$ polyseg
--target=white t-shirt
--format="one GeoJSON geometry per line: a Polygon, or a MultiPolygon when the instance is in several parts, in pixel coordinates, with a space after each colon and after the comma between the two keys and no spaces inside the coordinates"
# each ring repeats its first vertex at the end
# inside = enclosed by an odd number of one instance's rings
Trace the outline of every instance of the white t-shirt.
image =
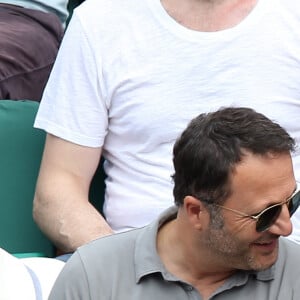
{"type": "MultiPolygon", "coordinates": [[[[223,106],[249,106],[265,114],[285,127],[300,142],[300,6],[297,0],[260,0],[251,13],[239,24],[233,28],[216,32],[199,32],[187,29],[172,19],[163,8],[159,0],[88,0],[76,10],[64,39],[42,100],[35,124],[48,132],[75,143],[92,147],[103,147],[103,154],[107,160],[105,169],[108,176],[106,194],[105,213],[109,223],[116,232],[146,225],[165,208],[173,204],[171,175],[173,174],[172,149],[174,142],[190,120],[202,112],[213,111],[223,106]]],[[[300,180],[300,155],[294,157],[295,172],[300,180]]],[[[300,240],[300,224],[296,224],[300,240]]]]}

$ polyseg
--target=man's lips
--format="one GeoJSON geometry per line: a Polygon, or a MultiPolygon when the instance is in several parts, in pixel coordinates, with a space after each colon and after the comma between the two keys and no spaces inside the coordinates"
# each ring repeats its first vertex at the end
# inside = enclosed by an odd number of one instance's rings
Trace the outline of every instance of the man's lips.
{"type": "Polygon", "coordinates": [[[271,251],[272,250],[274,250],[277,245],[277,241],[279,240],[275,239],[272,239],[274,240],[263,241],[259,241],[252,244],[254,246],[258,248],[271,251]]]}

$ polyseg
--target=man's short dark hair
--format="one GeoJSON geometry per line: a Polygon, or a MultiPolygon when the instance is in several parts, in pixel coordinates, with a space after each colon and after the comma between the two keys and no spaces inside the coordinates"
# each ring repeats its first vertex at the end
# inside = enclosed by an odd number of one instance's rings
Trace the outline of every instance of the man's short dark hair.
{"type": "Polygon", "coordinates": [[[229,177],[232,172],[235,165],[241,161],[242,157],[247,151],[257,155],[265,155],[268,153],[289,153],[295,150],[295,141],[280,125],[272,121],[262,114],[255,111],[253,109],[240,107],[230,107],[228,108],[223,108],[215,112],[201,114],[192,120],[176,142],[173,151],[173,161],[175,172],[173,176],[174,184],[174,188],[173,192],[176,205],[181,206],[185,196],[190,195],[198,198],[207,203],[223,203],[230,194],[230,188],[229,177]]]}

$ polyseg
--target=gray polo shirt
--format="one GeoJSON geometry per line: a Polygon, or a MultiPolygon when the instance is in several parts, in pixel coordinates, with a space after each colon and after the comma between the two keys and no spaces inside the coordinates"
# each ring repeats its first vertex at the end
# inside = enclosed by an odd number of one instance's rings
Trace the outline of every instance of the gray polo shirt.
{"type": "MultiPolygon", "coordinates": [[[[171,208],[163,213],[158,220],[143,228],[117,234],[99,239],[79,248],[68,261],[57,280],[50,296],[49,300],[60,300],[64,299],[73,300],[79,299],[84,300],[168,300],[202,299],[201,295],[190,285],[180,280],[168,272],[164,267],[156,251],[156,237],[159,226],[167,220],[175,217],[177,209],[171,208]]],[[[253,272],[239,271],[227,280],[210,298],[216,300],[300,300],[300,245],[281,237],[280,242],[279,258],[275,265],[269,269],[259,272],[253,272]]]]}

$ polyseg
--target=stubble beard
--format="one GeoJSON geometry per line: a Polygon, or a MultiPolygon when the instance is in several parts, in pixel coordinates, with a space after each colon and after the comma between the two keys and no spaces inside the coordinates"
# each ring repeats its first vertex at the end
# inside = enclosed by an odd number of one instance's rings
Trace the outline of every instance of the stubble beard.
{"type": "Polygon", "coordinates": [[[201,243],[206,245],[208,249],[211,256],[218,262],[227,268],[231,268],[237,270],[257,271],[261,271],[270,268],[275,262],[277,258],[278,249],[273,262],[267,265],[265,264],[263,258],[259,259],[255,253],[251,251],[250,245],[245,243],[237,238],[227,231],[224,225],[224,222],[221,216],[213,216],[215,217],[213,221],[207,230],[204,234],[201,239],[201,243]]]}

